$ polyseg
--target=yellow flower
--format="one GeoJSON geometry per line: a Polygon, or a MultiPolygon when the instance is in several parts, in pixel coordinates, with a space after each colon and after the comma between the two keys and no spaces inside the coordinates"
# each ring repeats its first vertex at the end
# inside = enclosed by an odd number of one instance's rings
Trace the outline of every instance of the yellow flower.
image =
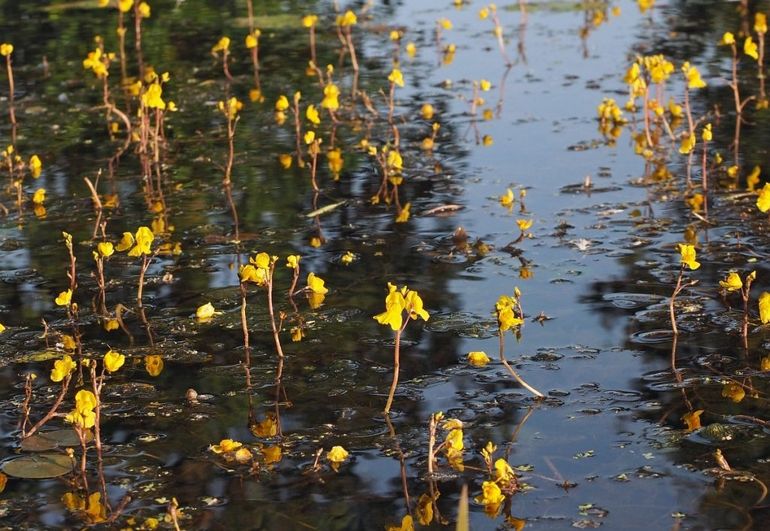
{"type": "Polygon", "coordinates": [[[415,320],[419,317],[425,321],[429,320],[429,315],[423,306],[423,302],[417,291],[411,290],[407,290],[404,299],[404,308],[411,319],[415,320]]]}
{"type": "Polygon", "coordinates": [[[702,132],[702,140],[705,142],[711,141],[713,137],[712,128],[712,124],[709,123],[704,126],[704,128],[702,132]]]}
{"type": "Polygon", "coordinates": [[[404,87],[404,80],[403,75],[400,69],[394,68],[388,76],[388,80],[393,84],[400,87],[404,87]]]}
{"type": "Polygon", "coordinates": [[[288,257],[287,255],[287,260],[286,267],[293,269],[297,269],[299,267],[299,263],[301,258],[299,255],[289,255],[288,257]]]}
{"type": "Polygon", "coordinates": [[[111,256],[114,252],[114,245],[110,242],[101,242],[97,245],[97,249],[99,256],[103,257],[107,257],[111,256]]]}
{"type": "Polygon", "coordinates": [[[512,297],[505,295],[501,295],[496,303],[496,310],[498,321],[499,329],[504,332],[516,326],[523,324],[523,320],[515,315],[514,308],[515,301],[512,297]]]}
{"type": "Polygon", "coordinates": [[[437,22],[440,27],[445,30],[450,30],[454,27],[452,23],[449,19],[445,18],[440,18],[437,22]]]}
{"type": "Polygon", "coordinates": [[[488,135],[483,135],[482,140],[482,145],[486,147],[493,145],[494,141],[493,137],[492,136],[487,134],[488,135]]]}
{"type": "Polygon", "coordinates": [[[434,115],[434,110],[433,106],[429,103],[426,103],[422,105],[421,110],[421,115],[424,120],[432,120],[434,115]]]}
{"type": "Polygon", "coordinates": [[[45,202],[46,190],[43,188],[38,188],[34,193],[32,198],[32,202],[37,205],[41,205],[45,202]]]}
{"type": "Polygon", "coordinates": [[[508,188],[505,195],[499,196],[498,200],[502,206],[507,207],[511,207],[514,203],[515,199],[514,194],[511,188],[508,188]]]}
{"type": "Polygon", "coordinates": [[[770,183],[765,183],[763,187],[760,191],[757,200],[756,204],[758,209],[762,212],[767,212],[770,208],[770,183]]]}
{"type": "Polygon", "coordinates": [[[313,14],[309,15],[307,15],[302,18],[302,25],[307,28],[310,28],[316,25],[318,20],[318,16],[313,14]]]}
{"type": "MultiPolygon", "coordinates": [[[[252,49],[258,47],[258,39],[261,34],[260,30],[256,29],[253,33],[248,34],[245,38],[245,47],[248,49],[252,49]]],[[[256,98],[254,101],[259,98],[256,98]]]]}
{"type": "Polygon", "coordinates": [[[733,33],[729,32],[725,32],[722,37],[718,44],[721,45],[731,45],[735,44],[735,39],[733,33]]]}
{"type": "Polygon", "coordinates": [[[73,292],[70,288],[65,291],[61,292],[55,299],[55,303],[59,306],[67,306],[70,304],[73,292]]]}
{"type": "Polygon", "coordinates": [[[754,26],[754,30],[759,34],[763,34],[767,32],[767,25],[766,14],[759,12],[755,13],[754,26]]]}
{"type": "Polygon", "coordinates": [[[154,234],[147,226],[142,226],[138,228],[135,237],[135,246],[129,251],[128,256],[135,257],[151,254],[151,246],[154,240],[154,234]]]}
{"type": "Polygon", "coordinates": [[[344,265],[349,265],[356,259],[356,255],[350,251],[346,251],[340,258],[340,262],[344,265]]]}
{"type": "Polygon", "coordinates": [[[141,98],[143,105],[148,106],[146,107],[162,110],[166,108],[166,104],[162,98],[162,86],[158,83],[151,83],[141,98]]]}
{"type": "Polygon", "coordinates": [[[397,289],[394,285],[388,283],[389,293],[385,301],[386,311],[373,317],[381,324],[390,326],[394,331],[399,330],[403,322],[403,318],[402,313],[405,307],[405,302],[403,293],[397,289]]]}
{"type": "Polygon", "coordinates": [[[515,479],[515,473],[511,467],[505,459],[500,458],[495,461],[494,465],[495,471],[496,481],[504,484],[508,484],[515,479]]]}
{"type": "Polygon", "coordinates": [[[447,448],[448,448],[457,452],[462,451],[464,447],[463,438],[463,433],[462,429],[456,428],[449,431],[445,440],[447,448]]]}
{"type": "Polygon", "coordinates": [[[484,79],[481,79],[479,83],[480,89],[485,92],[490,90],[491,88],[491,84],[488,80],[484,79]]]}
{"type": "Polygon", "coordinates": [[[125,356],[120,353],[110,349],[104,356],[104,366],[108,372],[112,373],[120,369],[123,365],[125,361],[125,356]]]}
{"type": "Polygon", "coordinates": [[[196,318],[199,320],[204,321],[208,320],[216,314],[215,309],[212,304],[209,302],[205,304],[198,307],[196,311],[196,318]]]}
{"type": "Polygon", "coordinates": [[[92,70],[95,75],[100,78],[108,76],[108,70],[103,58],[103,54],[101,48],[96,48],[93,52],[89,52],[86,58],[82,62],[84,68],[92,70]]]}
{"type": "Polygon", "coordinates": [[[338,464],[343,462],[349,457],[349,452],[345,450],[342,446],[335,446],[327,452],[327,460],[332,463],[336,463],[338,464]]]}
{"type": "Polygon", "coordinates": [[[316,135],[314,131],[310,130],[305,133],[304,138],[305,143],[309,145],[313,143],[315,140],[316,135]]]}
{"type": "Polygon", "coordinates": [[[73,423],[83,429],[92,428],[95,424],[95,412],[93,411],[97,404],[95,395],[90,391],[82,389],[75,395],[75,409],[65,417],[66,421],[73,423]]]}
{"type": "Polygon", "coordinates": [[[682,154],[689,154],[695,146],[696,142],[696,138],[694,134],[689,136],[689,134],[683,137],[678,151],[682,154]]]}
{"type": "Polygon", "coordinates": [[[641,13],[644,13],[650,9],[654,6],[655,0],[637,0],[638,6],[641,13]]]}
{"type": "Polygon", "coordinates": [[[151,9],[148,3],[144,2],[141,2],[138,7],[138,11],[140,16],[144,18],[149,18],[151,15],[151,9]]]}
{"type": "Polygon", "coordinates": [[[494,481],[484,481],[482,485],[482,494],[475,498],[476,502],[485,505],[497,505],[503,502],[505,498],[501,491],[500,487],[494,481]]]}
{"type": "Polygon", "coordinates": [[[64,355],[61,360],[56,360],[50,376],[51,381],[56,382],[60,382],[76,368],[76,364],[69,355],[64,355]]]}
{"type": "Polygon", "coordinates": [[[288,109],[289,105],[289,103],[288,98],[284,95],[280,95],[278,99],[275,104],[275,110],[281,112],[282,112],[288,109]]]}
{"type": "Polygon", "coordinates": [[[30,171],[33,178],[37,178],[40,176],[42,169],[42,164],[41,159],[35,154],[30,157],[29,164],[30,171]]]}
{"type": "Polygon", "coordinates": [[[478,15],[480,20],[484,20],[488,18],[489,14],[489,7],[485,7],[480,10],[479,9],[478,15]]]}
{"type": "Polygon", "coordinates": [[[159,355],[146,355],[145,358],[145,368],[147,372],[150,376],[156,377],[160,375],[164,367],[164,363],[163,358],[159,355]]]}
{"type": "Polygon", "coordinates": [[[529,229],[533,224],[533,220],[519,219],[516,220],[517,225],[522,232],[523,232],[529,229]]]}
{"type": "Polygon", "coordinates": [[[758,50],[758,46],[753,40],[751,36],[747,36],[744,42],[743,50],[745,54],[751,57],[755,60],[759,60],[758,50]]]}
{"type": "Polygon", "coordinates": [[[410,58],[414,58],[416,56],[417,50],[416,46],[414,42],[408,42],[405,49],[407,53],[407,54],[410,58]]]}
{"type": "Polygon", "coordinates": [[[310,290],[314,293],[321,294],[326,294],[329,290],[325,286],[324,280],[319,277],[315,276],[314,272],[310,272],[307,277],[307,285],[310,290]]]}
{"type": "Polygon", "coordinates": [[[118,6],[120,11],[124,13],[128,12],[133,6],[134,0],[118,0],[118,6]]]}
{"type": "Polygon", "coordinates": [[[743,283],[739,275],[735,272],[730,272],[724,281],[719,282],[720,286],[729,292],[740,290],[743,286],[743,283]]]}
{"type": "Polygon", "coordinates": [[[694,246],[689,244],[678,244],[681,259],[681,263],[686,266],[691,270],[696,270],[700,267],[700,263],[696,261],[696,251],[694,246]]]}
{"type": "Polygon", "coordinates": [[[6,328],[1,322],[0,324],[0,333],[3,333],[6,329],[6,328]]]}
{"type": "Polygon", "coordinates": [[[105,330],[109,332],[115,330],[119,328],[119,321],[116,319],[108,319],[104,322],[103,326],[105,330]]]}
{"type": "Polygon", "coordinates": [[[319,125],[321,123],[320,118],[318,111],[315,106],[311,104],[307,107],[306,112],[306,117],[309,121],[315,125],[319,125]]]}
{"type": "Polygon", "coordinates": [[[340,148],[332,148],[327,153],[327,160],[330,171],[334,174],[335,180],[337,179],[342,169],[344,162],[344,160],[342,156],[342,152],[340,148]]]}
{"type": "Polygon", "coordinates": [[[212,47],[211,52],[214,53],[221,52],[225,52],[229,51],[230,42],[231,42],[230,38],[226,36],[222,36],[218,42],[212,47]]]}
{"type": "Polygon", "coordinates": [[[118,243],[115,248],[117,251],[121,252],[125,251],[129,249],[133,246],[135,241],[133,235],[129,232],[124,232],[122,238],[118,243]]]}
{"type": "Polygon", "coordinates": [[[337,25],[344,27],[354,26],[357,22],[357,16],[352,10],[348,10],[342,15],[337,18],[337,25]]]}
{"type": "Polygon", "coordinates": [[[221,454],[235,451],[242,447],[242,443],[231,439],[222,439],[219,444],[210,446],[209,450],[217,454],[221,454]]]}
{"type": "Polygon", "coordinates": [[[218,105],[218,109],[230,120],[234,120],[237,116],[239,111],[243,109],[243,103],[236,98],[232,97],[226,101],[228,102],[219,101],[218,105]]]}
{"type": "Polygon", "coordinates": [[[324,96],[321,103],[321,107],[333,111],[337,110],[339,107],[339,102],[338,98],[340,93],[339,89],[334,83],[330,83],[325,86],[323,90],[324,96]]]}
{"type": "Polygon", "coordinates": [[[12,44],[8,43],[4,43],[0,44],[0,55],[6,57],[12,54],[14,47],[12,44]]]}
{"type": "Polygon", "coordinates": [[[470,364],[476,367],[483,367],[491,361],[484,351],[473,351],[468,354],[467,358],[470,364]]]}

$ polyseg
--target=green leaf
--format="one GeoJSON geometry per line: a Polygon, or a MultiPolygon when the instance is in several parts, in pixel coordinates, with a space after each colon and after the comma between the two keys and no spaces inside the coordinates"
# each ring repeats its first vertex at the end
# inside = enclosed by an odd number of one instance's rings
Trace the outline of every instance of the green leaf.
{"type": "Polygon", "coordinates": [[[64,454],[34,454],[24,456],[5,462],[1,467],[3,472],[12,477],[27,479],[45,479],[57,477],[68,474],[72,471],[72,463],[70,458],[64,454]]]}

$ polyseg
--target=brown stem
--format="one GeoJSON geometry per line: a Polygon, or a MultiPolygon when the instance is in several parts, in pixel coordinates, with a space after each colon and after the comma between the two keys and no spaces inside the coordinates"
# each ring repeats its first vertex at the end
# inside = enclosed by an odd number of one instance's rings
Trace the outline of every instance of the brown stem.
{"type": "Polygon", "coordinates": [[[268,307],[274,341],[279,359],[282,360],[284,356],[280,340],[278,327],[276,323],[274,311],[272,294],[273,290],[273,276],[275,267],[275,263],[271,263],[269,272],[269,276],[267,286],[267,291],[268,307]]]}
{"type": "Polygon", "coordinates": [[[15,88],[11,58],[11,54],[6,55],[6,62],[9,87],[9,112],[12,129],[12,143],[15,147],[16,141],[16,131],[17,123],[15,113],[15,107],[14,103],[15,99],[15,88]]]}
{"type": "Polygon", "coordinates": [[[25,439],[31,436],[46,424],[49,420],[55,416],[59,407],[62,403],[69,387],[71,376],[71,374],[66,376],[62,382],[62,388],[54,403],[46,414],[34,425],[27,431],[22,430],[22,439],[25,439]]]}
{"type": "Polygon", "coordinates": [[[393,377],[388,397],[384,411],[386,414],[389,413],[393,401],[399,378],[400,366],[400,344],[401,336],[407,325],[409,320],[408,315],[402,326],[396,331],[394,353],[394,366],[393,377]]]}
{"type": "Polygon", "coordinates": [[[527,383],[519,376],[506,359],[504,355],[504,333],[501,329],[499,332],[499,341],[500,349],[499,351],[500,359],[503,364],[510,373],[519,384],[540,399],[544,398],[544,395],[539,391],[527,383]]]}
{"type": "Polygon", "coordinates": [[[148,259],[147,254],[142,255],[143,262],[140,270],[140,274],[138,287],[137,302],[139,308],[142,308],[142,304],[143,290],[145,274],[151,262],[151,259],[148,259]]]}
{"type": "Polygon", "coordinates": [[[246,289],[243,283],[241,281],[240,285],[241,297],[241,321],[244,340],[244,347],[248,352],[249,346],[249,333],[247,319],[247,312],[246,289]]]}

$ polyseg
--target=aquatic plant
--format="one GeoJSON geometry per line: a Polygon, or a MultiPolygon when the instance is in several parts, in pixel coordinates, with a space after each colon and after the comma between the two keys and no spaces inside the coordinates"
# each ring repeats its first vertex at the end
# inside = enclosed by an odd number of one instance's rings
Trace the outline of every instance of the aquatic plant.
{"type": "Polygon", "coordinates": [[[385,300],[385,311],[373,317],[381,324],[388,326],[395,332],[394,361],[393,377],[384,411],[387,415],[390,411],[399,379],[401,337],[410,320],[416,320],[420,318],[427,322],[429,314],[423,307],[423,302],[417,291],[409,290],[406,285],[400,288],[388,282],[388,294],[385,300]]]}

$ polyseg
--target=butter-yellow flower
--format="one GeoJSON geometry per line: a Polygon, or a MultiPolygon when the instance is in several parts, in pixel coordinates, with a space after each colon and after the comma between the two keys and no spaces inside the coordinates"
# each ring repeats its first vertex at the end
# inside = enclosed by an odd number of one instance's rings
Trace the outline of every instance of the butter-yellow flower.
{"type": "Polygon", "coordinates": [[[73,292],[70,288],[65,291],[61,291],[55,299],[55,303],[59,306],[68,306],[71,301],[73,292]]]}
{"type": "Polygon", "coordinates": [[[720,45],[731,45],[735,44],[735,38],[733,33],[729,32],[725,32],[722,37],[718,43],[720,45]]]}
{"type": "Polygon", "coordinates": [[[0,45],[0,55],[7,57],[13,53],[14,47],[11,43],[3,43],[1,44],[0,45]]]}
{"type": "Polygon", "coordinates": [[[679,251],[682,264],[687,266],[691,270],[696,270],[700,267],[700,263],[696,261],[696,251],[694,246],[689,244],[678,244],[679,251]]]}
{"type": "Polygon", "coordinates": [[[758,48],[757,43],[754,42],[752,37],[748,36],[744,41],[743,50],[745,54],[749,56],[755,60],[759,60],[758,48]]]}
{"type": "Polygon", "coordinates": [[[404,87],[404,80],[403,75],[400,69],[394,68],[388,76],[388,80],[393,84],[399,87],[404,87]]]}
{"type": "Polygon", "coordinates": [[[51,372],[50,379],[54,382],[60,382],[76,368],[76,364],[69,355],[64,355],[63,358],[54,362],[54,366],[51,372]]]}
{"type": "Polygon", "coordinates": [[[758,299],[758,307],[760,318],[762,324],[767,324],[770,320],[770,293],[766,292],[762,292],[758,299]]]}
{"type": "Polygon", "coordinates": [[[312,272],[310,272],[307,277],[307,286],[310,291],[314,293],[319,294],[325,295],[329,290],[325,286],[325,281],[319,277],[318,277],[312,272]]]}
{"type": "Polygon", "coordinates": [[[117,371],[124,365],[125,361],[125,355],[111,349],[104,355],[104,366],[107,371],[111,373],[117,371]]]}
{"type": "Polygon", "coordinates": [[[756,203],[758,209],[762,212],[767,212],[770,208],[770,183],[765,183],[763,187],[760,191],[756,203]]]}
{"type": "Polygon", "coordinates": [[[738,273],[734,272],[730,272],[727,276],[724,281],[719,281],[720,286],[729,292],[740,290],[743,286],[743,282],[738,273]]]}
{"type": "Polygon", "coordinates": [[[469,363],[473,366],[478,367],[482,367],[486,365],[491,361],[485,352],[481,351],[473,351],[468,354],[467,358],[469,363]]]}

